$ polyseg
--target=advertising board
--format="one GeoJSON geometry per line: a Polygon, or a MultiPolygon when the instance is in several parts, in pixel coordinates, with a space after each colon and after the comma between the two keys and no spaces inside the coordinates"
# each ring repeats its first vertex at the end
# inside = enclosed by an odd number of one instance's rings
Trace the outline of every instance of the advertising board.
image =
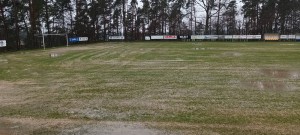
{"type": "Polygon", "coordinates": [[[81,42],[88,41],[88,37],[79,37],[79,41],[81,42]]]}
{"type": "Polygon", "coordinates": [[[277,33],[268,33],[264,34],[264,39],[267,41],[278,41],[280,39],[280,35],[277,33]]]}
{"type": "Polygon", "coordinates": [[[69,38],[69,42],[79,42],[79,38],[77,37],[72,37],[74,38],[69,38]]]}
{"type": "Polygon", "coordinates": [[[296,40],[299,41],[300,41],[300,34],[298,35],[296,35],[296,40]]]}
{"type": "Polygon", "coordinates": [[[250,40],[254,39],[255,37],[255,35],[247,35],[247,39],[250,40]]]}
{"type": "Polygon", "coordinates": [[[254,39],[259,40],[263,39],[262,38],[262,36],[260,35],[254,35],[254,39]]]}
{"type": "Polygon", "coordinates": [[[215,40],[219,38],[219,36],[217,35],[206,35],[206,39],[210,39],[213,40],[211,39],[215,40]]]}
{"type": "Polygon", "coordinates": [[[225,35],[218,35],[218,39],[223,40],[225,39],[225,35]]]}
{"type": "Polygon", "coordinates": [[[171,39],[177,39],[177,35],[166,35],[165,34],[164,39],[168,39],[166,40],[171,39]]]}
{"type": "Polygon", "coordinates": [[[6,40],[0,40],[0,47],[6,47],[6,40]]]}
{"type": "Polygon", "coordinates": [[[233,35],[232,39],[240,39],[240,35],[233,35]]]}
{"type": "Polygon", "coordinates": [[[189,36],[185,36],[182,35],[178,36],[178,39],[189,39],[189,36]]]}
{"type": "Polygon", "coordinates": [[[124,40],[126,38],[123,36],[109,36],[109,40],[124,40]]]}
{"type": "Polygon", "coordinates": [[[247,39],[247,35],[240,35],[240,39],[244,39],[243,40],[247,39]]]}
{"type": "Polygon", "coordinates": [[[152,35],[151,38],[151,40],[159,40],[164,39],[164,36],[160,35],[152,35]]]}
{"type": "Polygon", "coordinates": [[[296,39],[296,35],[288,35],[288,39],[295,40],[296,39]]]}
{"type": "Polygon", "coordinates": [[[192,34],[191,39],[198,39],[202,40],[206,38],[205,37],[204,35],[193,35],[192,34]]]}
{"type": "Polygon", "coordinates": [[[147,41],[151,40],[151,37],[149,36],[145,36],[145,40],[147,41]]]}
{"type": "Polygon", "coordinates": [[[288,35],[280,35],[280,39],[288,39],[288,35]]]}
{"type": "Polygon", "coordinates": [[[225,35],[225,39],[231,40],[233,37],[233,35],[225,35]]]}

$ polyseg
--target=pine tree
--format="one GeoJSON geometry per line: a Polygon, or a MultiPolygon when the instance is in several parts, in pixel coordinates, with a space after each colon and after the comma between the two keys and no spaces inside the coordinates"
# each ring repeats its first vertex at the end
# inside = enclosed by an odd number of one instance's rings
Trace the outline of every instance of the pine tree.
{"type": "Polygon", "coordinates": [[[237,4],[235,0],[232,0],[228,5],[225,12],[223,13],[224,21],[226,25],[225,24],[226,28],[225,27],[226,31],[227,29],[226,34],[231,35],[237,34],[236,33],[236,19],[237,11],[236,7],[237,9],[237,4]]]}

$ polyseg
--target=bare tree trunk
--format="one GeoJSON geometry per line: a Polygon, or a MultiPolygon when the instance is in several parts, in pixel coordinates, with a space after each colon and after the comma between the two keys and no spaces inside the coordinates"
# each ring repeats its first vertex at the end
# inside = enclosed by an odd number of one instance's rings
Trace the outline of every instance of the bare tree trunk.
{"type": "Polygon", "coordinates": [[[16,31],[15,30],[16,38],[16,45],[18,51],[20,48],[20,41],[19,30],[19,26],[18,22],[19,24],[18,17],[18,9],[16,1],[14,1],[14,8],[15,12],[14,10],[15,23],[15,27],[16,31]]]}
{"type": "Polygon", "coordinates": [[[0,21],[3,21],[3,25],[5,36],[6,41],[8,38],[8,33],[9,35],[8,28],[8,27],[6,23],[5,24],[6,18],[5,17],[3,8],[5,8],[1,5],[3,5],[1,0],[0,1],[0,5],[1,19],[0,17],[1,20],[0,21]]]}
{"type": "Polygon", "coordinates": [[[36,7],[34,0],[29,0],[29,4],[30,18],[30,26],[31,24],[30,36],[29,34],[30,38],[29,40],[32,47],[37,47],[37,45],[35,41],[35,38],[34,34],[36,34],[36,29],[37,31],[36,24],[36,12],[38,11],[35,11],[35,5],[36,7]]]}
{"type": "Polygon", "coordinates": [[[126,3],[127,0],[123,0],[123,5],[122,3],[123,8],[122,6],[123,10],[122,8],[123,12],[123,33],[126,41],[127,39],[127,29],[126,16],[126,5],[127,1],[126,3]]]}
{"type": "Polygon", "coordinates": [[[216,33],[217,35],[221,34],[219,33],[220,31],[220,14],[222,6],[221,5],[221,0],[219,0],[218,7],[217,20],[216,33]]]}
{"type": "Polygon", "coordinates": [[[206,15],[205,28],[205,32],[203,33],[208,34],[209,34],[209,24],[210,16],[209,11],[206,11],[206,15]]]}

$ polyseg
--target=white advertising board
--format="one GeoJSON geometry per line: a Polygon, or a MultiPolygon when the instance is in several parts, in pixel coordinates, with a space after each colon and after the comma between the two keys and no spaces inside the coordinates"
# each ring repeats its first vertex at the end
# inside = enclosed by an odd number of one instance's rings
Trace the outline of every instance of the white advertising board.
{"type": "Polygon", "coordinates": [[[296,35],[288,35],[288,39],[296,39],[296,35]]]}
{"type": "Polygon", "coordinates": [[[192,34],[191,39],[201,39],[201,40],[205,39],[205,36],[203,35],[193,35],[192,34]]]}
{"type": "Polygon", "coordinates": [[[0,47],[6,47],[6,40],[0,40],[0,47]]]}
{"type": "Polygon", "coordinates": [[[233,38],[231,39],[240,39],[240,35],[233,35],[233,38]]]}
{"type": "Polygon", "coordinates": [[[221,40],[225,39],[225,35],[218,35],[218,39],[223,39],[221,40]]]}
{"type": "Polygon", "coordinates": [[[262,36],[260,35],[254,35],[254,39],[261,40],[262,38],[262,36]]]}
{"type": "Polygon", "coordinates": [[[123,36],[110,36],[109,39],[112,40],[124,40],[126,38],[123,36]]]}
{"type": "Polygon", "coordinates": [[[217,35],[206,35],[207,37],[207,39],[218,39],[220,37],[217,35]]]}
{"type": "Polygon", "coordinates": [[[233,37],[233,35],[225,35],[225,39],[230,39],[230,41],[233,37]]]}
{"type": "Polygon", "coordinates": [[[240,35],[240,39],[247,39],[247,35],[240,35]]]}
{"type": "Polygon", "coordinates": [[[212,35],[204,35],[204,39],[212,39],[212,35]]]}
{"type": "Polygon", "coordinates": [[[280,39],[288,39],[288,35],[280,35],[280,39]]]}
{"type": "Polygon", "coordinates": [[[145,40],[149,41],[150,40],[151,40],[150,36],[145,36],[145,40]]]}
{"type": "Polygon", "coordinates": [[[164,36],[160,35],[152,35],[151,38],[151,40],[157,40],[164,39],[164,36]]]}
{"type": "Polygon", "coordinates": [[[177,39],[177,35],[166,35],[165,34],[164,39],[177,39]]]}
{"type": "Polygon", "coordinates": [[[88,41],[88,37],[79,37],[79,41],[81,42],[84,41],[88,41]]]}
{"type": "Polygon", "coordinates": [[[255,38],[255,35],[247,35],[247,39],[251,39],[250,40],[255,38]]]}
{"type": "Polygon", "coordinates": [[[126,38],[123,36],[109,36],[109,40],[124,40],[126,38]]]}

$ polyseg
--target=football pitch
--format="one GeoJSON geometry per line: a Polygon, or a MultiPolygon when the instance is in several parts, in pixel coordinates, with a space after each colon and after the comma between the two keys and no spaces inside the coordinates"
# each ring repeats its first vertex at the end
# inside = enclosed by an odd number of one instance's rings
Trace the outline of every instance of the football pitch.
{"type": "Polygon", "coordinates": [[[23,51],[0,54],[0,134],[60,134],[64,135],[73,134],[92,134],[117,135],[121,134],[158,135],[188,135],[197,134],[201,135],[256,134],[266,134],[271,135],[288,134],[295,135],[300,133],[300,43],[294,42],[127,42],[113,42],[87,45],[74,45],[70,47],[55,48],[43,50],[23,51]]]}

